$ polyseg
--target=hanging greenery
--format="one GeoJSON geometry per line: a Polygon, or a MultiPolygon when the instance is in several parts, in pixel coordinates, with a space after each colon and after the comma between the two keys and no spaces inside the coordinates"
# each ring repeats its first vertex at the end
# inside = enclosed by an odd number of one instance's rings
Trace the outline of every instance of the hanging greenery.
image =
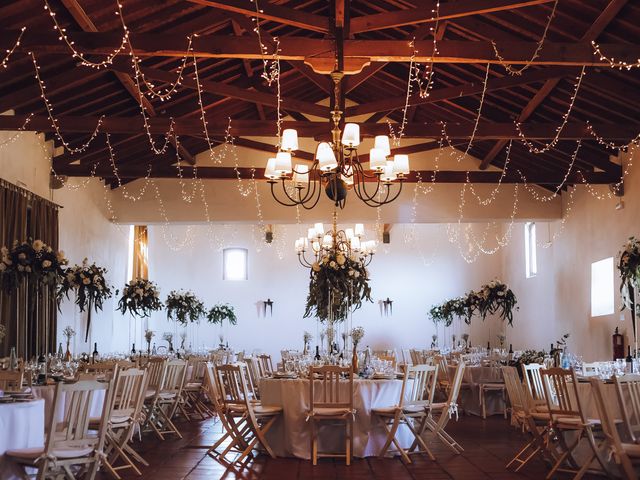
{"type": "Polygon", "coordinates": [[[151,313],[162,309],[162,303],[160,300],[160,293],[156,285],[151,281],[144,279],[137,279],[125,285],[117,309],[123,314],[129,313],[134,316],[141,317],[149,317],[151,313]]]}
{"type": "Polygon", "coordinates": [[[231,325],[237,325],[237,318],[233,306],[226,304],[217,304],[210,309],[207,314],[207,319],[209,323],[214,324],[222,325],[225,319],[231,325]]]}
{"type": "Polygon", "coordinates": [[[191,291],[171,291],[165,302],[168,318],[175,321],[181,325],[185,326],[189,323],[194,323],[198,322],[200,318],[204,316],[206,312],[203,302],[198,299],[191,291]]]}
{"type": "Polygon", "coordinates": [[[307,298],[304,318],[315,316],[321,321],[343,321],[347,318],[350,311],[360,309],[363,300],[372,302],[367,269],[360,261],[353,259],[342,253],[332,253],[324,256],[320,261],[313,264],[310,274],[309,292],[307,298]]]}

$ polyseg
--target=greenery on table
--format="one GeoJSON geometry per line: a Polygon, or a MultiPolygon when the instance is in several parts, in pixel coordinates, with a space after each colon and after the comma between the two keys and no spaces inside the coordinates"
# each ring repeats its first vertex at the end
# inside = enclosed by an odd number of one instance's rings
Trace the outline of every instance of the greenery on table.
{"type": "Polygon", "coordinates": [[[207,313],[207,319],[209,323],[214,324],[222,325],[226,319],[230,325],[237,325],[237,317],[235,313],[234,307],[228,304],[215,304],[207,313]]]}
{"type": "Polygon", "coordinates": [[[55,251],[41,240],[30,240],[20,243],[16,241],[10,249],[5,246],[0,249],[0,286],[8,294],[13,293],[23,281],[29,280],[31,287],[43,285],[54,288],[61,282],[64,274],[63,267],[67,262],[63,251],[55,251]]]}
{"type": "Polygon", "coordinates": [[[206,312],[203,302],[199,299],[190,291],[174,291],[170,292],[165,302],[167,312],[167,316],[170,320],[174,320],[181,325],[185,325],[198,322],[200,318],[204,316],[206,312]]]}
{"type": "Polygon", "coordinates": [[[321,321],[344,321],[348,316],[350,311],[359,309],[362,305],[363,300],[373,302],[367,269],[359,260],[351,258],[340,252],[325,255],[320,261],[313,264],[310,273],[309,289],[304,316],[305,318],[315,316],[321,321]]]}
{"type": "Polygon", "coordinates": [[[145,279],[137,279],[125,285],[117,309],[123,314],[129,313],[134,316],[141,317],[149,317],[151,313],[162,309],[162,303],[160,299],[160,293],[155,283],[145,279]]]}

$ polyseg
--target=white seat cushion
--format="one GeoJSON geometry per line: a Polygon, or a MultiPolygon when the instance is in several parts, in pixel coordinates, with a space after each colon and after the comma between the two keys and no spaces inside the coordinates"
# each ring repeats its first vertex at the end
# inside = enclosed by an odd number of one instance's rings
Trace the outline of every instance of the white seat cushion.
{"type": "Polygon", "coordinates": [[[315,408],[311,413],[310,411],[310,416],[340,416],[347,415],[352,413],[350,409],[344,408],[340,408],[322,407],[320,408],[315,408]]]}
{"type": "MultiPolygon", "coordinates": [[[[84,448],[78,448],[70,449],[72,448],[55,449],[52,451],[52,455],[57,458],[61,459],[78,458],[87,456],[94,451],[93,447],[86,447],[84,448]]],[[[44,450],[41,448],[28,448],[26,449],[22,449],[10,450],[6,452],[6,455],[19,459],[26,460],[35,460],[44,454],[44,450]]]]}

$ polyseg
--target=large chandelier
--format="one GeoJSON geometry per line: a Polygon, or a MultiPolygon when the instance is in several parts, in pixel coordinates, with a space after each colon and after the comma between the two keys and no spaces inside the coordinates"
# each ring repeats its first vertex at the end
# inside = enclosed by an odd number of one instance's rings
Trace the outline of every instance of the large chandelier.
{"type": "Polygon", "coordinates": [[[357,223],[354,227],[343,230],[337,230],[337,216],[335,211],[331,231],[325,231],[323,223],[317,223],[308,229],[308,237],[301,237],[295,241],[295,251],[301,264],[305,267],[310,268],[321,261],[323,257],[334,256],[338,253],[342,253],[347,257],[360,262],[365,266],[370,263],[376,251],[377,244],[375,240],[365,240],[364,225],[357,223]]]}
{"type": "Polygon", "coordinates": [[[343,71],[337,70],[330,74],[334,82],[335,108],[330,112],[333,123],[332,134],[332,142],[321,142],[317,144],[314,159],[311,165],[299,163],[292,167],[292,158],[298,148],[298,137],[296,129],[284,129],[276,157],[268,159],[265,171],[265,175],[271,188],[272,197],[283,206],[302,206],[306,209],[312,209],[317,205],[323,188],[330,199],[340,208],[344,208],[348,190],[352,188],[357,197],[369,206],[376,207],[393,202],[401,194],[403,182],[410,172],[408,155],[396,154],[392,158],[389,137],[385,135],[375,136],[374,147],[370,151],[368,168],[359,160],[357,148],[360,144],[360,130],[358,124],[348,123],[341,129],[343,113],[339,108],[340,102],[341,83],[344,76],[343,71]]]}

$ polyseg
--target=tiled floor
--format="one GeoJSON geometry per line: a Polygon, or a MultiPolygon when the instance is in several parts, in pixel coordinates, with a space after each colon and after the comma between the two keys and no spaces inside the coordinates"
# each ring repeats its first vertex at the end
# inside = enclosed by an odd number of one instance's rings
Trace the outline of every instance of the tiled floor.
{"type": "MultiPolygon", "coordinates": [[[[359,480],[370,479],[398,480],[423,479],[435,480],[448,479],[499,479],[544,479],[546,472],[543,462],[537,460],[530,463],[518,474],[506,470],[504,466],[522,445],[525,437],[518,431],[508,426],[508,422],[501,417],[491,417],[484,421],[478,417],[466,416],[455,422],[449,422],[450,432],[466,451],[461,455],[456,455],[439,444],[432,444],[436,459],[433,463],[425,456],[414,456],[412,464],[406,465],[398,458],[379,458],[355,459],[350,467],[346,467],[342,460],[324,459],[314,468],[309,461],[287,458],[271,459],[261,455],[249,468],[238,472],[227,468],[205,454],[206,450],[220,435],[220,425],[210,420],[202,422],[181,423],[180,428],[184,436],[183,440],[169,439],[162,442],[151,436],[144,436],[142,444],[136,444],[137,449],[152,465],[144,469],[142,478],[152,480],[178,480],[253,479],[276,480],[311,479],[318,480],[341,479],[359,480]]],[[[125,479],[141,478],[122,472],[125,479]]],[[[102,480],[110,478],[103,472],[98,478],[102,480]]]]}

